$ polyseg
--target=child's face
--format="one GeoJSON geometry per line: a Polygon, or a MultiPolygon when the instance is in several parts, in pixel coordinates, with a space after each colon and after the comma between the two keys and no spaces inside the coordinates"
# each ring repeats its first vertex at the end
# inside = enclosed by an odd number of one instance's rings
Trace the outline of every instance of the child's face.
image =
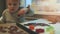
{"type": "Polygon", "coordinates": [[[7,0],[7,6],[8,8],[10,13],[13,13],[17,11],[19,7],[20,3],[19,5],[20,1],[18,0],[7,0]]]}

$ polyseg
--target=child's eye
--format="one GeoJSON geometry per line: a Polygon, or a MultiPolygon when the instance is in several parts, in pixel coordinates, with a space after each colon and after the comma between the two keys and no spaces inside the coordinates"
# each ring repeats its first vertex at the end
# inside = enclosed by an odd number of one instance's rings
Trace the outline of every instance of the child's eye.
{"type": "Polygon", "coordinates": [[[8,4],[11,6],[11,3],[8,4]]]}

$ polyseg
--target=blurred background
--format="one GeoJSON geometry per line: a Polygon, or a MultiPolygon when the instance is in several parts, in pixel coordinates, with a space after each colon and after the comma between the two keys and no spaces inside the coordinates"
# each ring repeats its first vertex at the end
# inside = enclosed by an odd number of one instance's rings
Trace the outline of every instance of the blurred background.
{"type": "MultiPolygon", "coordinates": [[[[46,12],[44,11],[49,12],[53,12],[60,11],[60,0],[21,0],[21,5],[19,6],[27,7],[28,5],[32,6],[30,7],[33,8],[35,13],[40,12],[46,12]]],[[[2,12],[6,7],[6,1],[4,0],[0,0],[0,15],[1,17],[2,12]]]]}

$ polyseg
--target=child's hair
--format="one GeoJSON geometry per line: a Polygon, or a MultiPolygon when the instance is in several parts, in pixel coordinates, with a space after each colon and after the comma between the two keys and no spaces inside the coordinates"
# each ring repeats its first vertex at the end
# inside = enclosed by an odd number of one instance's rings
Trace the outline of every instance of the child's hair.
{"type": "MultiPolygon", "coordinates": [[[[21,0],[11,0],[14,2],[19,2],[20,6],[21,4],[21,0]]],[[[7,2],[10,0],[6,0],[6,5],[7,7],[7,2]]]]}
{"type": "MultiPolygon", "coordinates": [[[[20,4],[21,0],[11,0],[14,2],[19,2],[20,4]]],[[[6,2],[8,1],[10,0],[6,0],[6,2]]]]}

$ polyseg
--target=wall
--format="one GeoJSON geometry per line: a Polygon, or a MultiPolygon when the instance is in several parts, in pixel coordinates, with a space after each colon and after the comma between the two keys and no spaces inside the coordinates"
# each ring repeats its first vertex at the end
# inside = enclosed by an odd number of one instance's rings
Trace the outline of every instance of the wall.
{"type": "Polygon", "coordinates": [[[6,7],[5,0],[0,0],[0,16],[1,16],[3,11],[6,7]]]}

